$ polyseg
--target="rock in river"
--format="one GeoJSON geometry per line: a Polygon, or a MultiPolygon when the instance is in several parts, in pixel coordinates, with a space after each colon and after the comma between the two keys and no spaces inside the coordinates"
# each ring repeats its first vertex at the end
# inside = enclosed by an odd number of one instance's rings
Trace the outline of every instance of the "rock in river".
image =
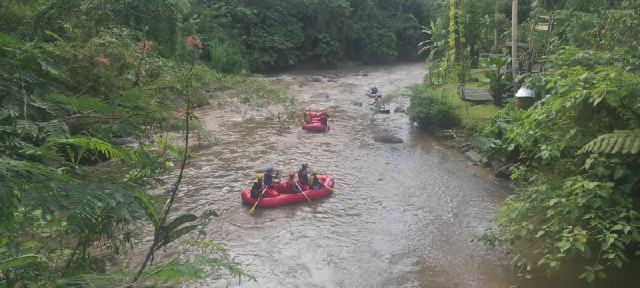
{"type": "Polygon", "coordinates": [[[487,161],[487,159],[474,150],[472,149],[464,153],[467,158],[475,165],[481,164],[487,161]]]}
{"type": "Polygon", "coordinates": [[[321,92],[319,93],[315,93],[310,97],[313,98],[323,98],[327,99],[330,98],[329,94],[325,92],[321,92]]]}
{"type": "Polygon", "coordinates": [[[375,142],[384,143],[389,143],[393,144],[398,143],[403,143],[403,140],[400,138],[396,136],[389,134],[378,134],[373,137],[373,139],[375,142]]]}
{"type": "Polygon", "coordinates": [[[501,179],[510,180],[511,178],[511,172],[509,171],[509,167],[510,166],[506,165],[498,169],[494,174],[495,177],[501,179]]]}

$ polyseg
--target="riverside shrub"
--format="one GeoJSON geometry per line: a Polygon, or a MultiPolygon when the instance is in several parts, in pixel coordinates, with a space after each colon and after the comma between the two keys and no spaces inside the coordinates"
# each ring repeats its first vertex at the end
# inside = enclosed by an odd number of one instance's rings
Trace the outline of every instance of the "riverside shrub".
{"type": "Polygon", "coordinates": [[[411,121],[416,122],[422,129],[430,129],[434,128],[439,129],[448,129],[457,127],[462,123],[461,119],[456,113],[456,107],[447,100],[439,96],[433,94],[431,88],[424,86],[417,86],[412,89],[413,94],[411,98],[410,115],[411,121]]]}

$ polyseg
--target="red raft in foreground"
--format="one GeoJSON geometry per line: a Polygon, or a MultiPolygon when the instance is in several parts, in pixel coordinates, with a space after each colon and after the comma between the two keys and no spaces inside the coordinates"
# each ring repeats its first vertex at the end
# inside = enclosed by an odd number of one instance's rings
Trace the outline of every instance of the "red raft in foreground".
{"type": "MultiPolygon", "coordinates": [[[[313,189],[305,190],[301,193],[289,194],[284,193],[285,191],[285,186],[283,181],[265,191],[265,196],[259,200],[257,206],[264,207],[276,207],[294,203],[307,201],[305,195],[312,200],[326,197],[332,193],[332,189],[334,185],[334,179],[328,176],[318,176],[318,181],[324,185],[318,189],[313,189]],[[271,197],[267,197],[268,194],[271,197]]],[[[241,196],[244,203],[251,206],[256,203],[257,199],[251,197],[251,188],[242,191],[241,196]]]]}

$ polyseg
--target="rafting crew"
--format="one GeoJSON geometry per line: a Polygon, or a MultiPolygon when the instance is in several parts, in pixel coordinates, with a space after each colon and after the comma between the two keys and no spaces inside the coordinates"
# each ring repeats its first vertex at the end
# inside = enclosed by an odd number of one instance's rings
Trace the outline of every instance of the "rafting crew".
{"type": "Polygon", "coordinates": [[[264,197],[276,197],[280,194],[294,194],[317,189],[323,188],[324,184],[320,180],[316,171],[309,172],[308,164],[304,163],[297,172],[298,180],[295,179],[296,174],[292,172],[288,174],[288,178],[275,182],[276,174],[273,165],[268,165],[264,172],[256,175],[256,180],[252,185],[250,191],[250,197],[256,199],[264,197]]]}

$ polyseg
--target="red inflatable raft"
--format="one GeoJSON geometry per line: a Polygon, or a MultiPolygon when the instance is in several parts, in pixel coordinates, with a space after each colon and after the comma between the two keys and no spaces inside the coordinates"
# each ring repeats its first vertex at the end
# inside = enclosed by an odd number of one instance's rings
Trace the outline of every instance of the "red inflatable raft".
{"type": "Polygon", "coordinates": [[[326,126],[321,124],[319,116],[321,114],[318,112],[314,112],[308,111],[310,112],[305,112],[307,116],[307,119],[311,122],[301,122],[301,125],[302,129],[312,132],[325,132],[331,129],[329,125],[326,126]]]}
{"type": "MultiPolygon", "coordinates": [[[[264,197],[259,200],[257,206],[264,207],[276,207],[294,203],[307,201],[305,195],[312,200],[326,197],[333,192],[330,188],[334,187],[334,179],[328,176],[318,176],[318,181],[324,185],[317,189],[308,189],[308,187],[303,187],[303,189],[307,189],[300,193],[288,194],[286,193],[286,182],[282,181],[265,191],[264,197]]],[[[241,196],[244,203],[251,206],[256,203],[257,199],[251,197],[251,189],[249,188],[242,191],[241,196]]]]}

